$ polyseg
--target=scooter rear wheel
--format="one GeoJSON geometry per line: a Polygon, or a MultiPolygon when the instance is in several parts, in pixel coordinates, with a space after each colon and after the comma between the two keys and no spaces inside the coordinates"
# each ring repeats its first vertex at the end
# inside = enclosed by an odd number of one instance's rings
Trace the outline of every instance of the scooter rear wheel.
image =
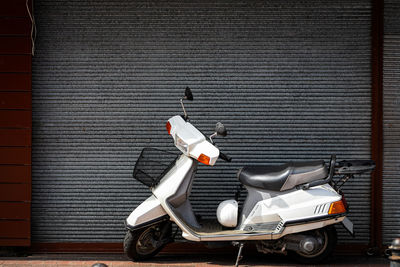
{"type": "Polygon", "coordinates": [[[128,258],[134,261],[139,261],[148,259],[154,256],[159,252],[160,252],[167,242],[163,241],[169,239],[171,234],[171,224],[167,225],[164,223],[154,225],[133,231],[128,230],[125,236],[124,243],[123,242],[124,251],[128,258]],[[162,232],[163,227],[168,227],[163,236],[162,232]]]}
{"type": "Polygon", "coordinates": [[[305,264],[315,264],[320,263],[326,260],[332,253],[335,248],[337,240],[337,235],[336,230],[334,226],[329,226],[324,228],[308,232],[308,233],[316,238],[321,242],[321,247],[315,251],[309,254],[303,253],[299,251],[289,251],[290,256],[296,261],[305,264]]]}

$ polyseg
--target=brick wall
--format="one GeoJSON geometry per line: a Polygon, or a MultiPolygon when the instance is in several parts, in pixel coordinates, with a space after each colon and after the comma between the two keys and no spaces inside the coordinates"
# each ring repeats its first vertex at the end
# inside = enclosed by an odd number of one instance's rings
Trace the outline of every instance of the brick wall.
{"type": "MultiPolygon", "coordinates": [[[[25,0],[2,0],[0,4],[0,246],[30,246],[30,232],[31,182],[31,131],[32,127],[31,88],[31,21],[28,14],[25,0]]],[[[32,5],[30,0],[28,6],[32,5]]]]}

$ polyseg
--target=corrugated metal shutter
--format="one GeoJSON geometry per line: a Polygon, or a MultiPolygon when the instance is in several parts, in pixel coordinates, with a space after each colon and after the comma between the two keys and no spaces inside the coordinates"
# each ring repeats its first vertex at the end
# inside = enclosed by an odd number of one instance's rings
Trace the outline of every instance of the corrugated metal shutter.
{"type": "MultiPolygon", "coordinates": [[[[207,133],[211,133],[217,120],[223,122],[229,131],[228,137],[216,140],[220,147],[234,158],[231,164],[220,162],[213,168],[201,167],[194,185],[192,200],[195,211],[205,217],[213,217],[219,201],[233,197],[237,185],[236,170],[244,164],[280,163],[288,160],[329,159],[331,153],[336,153],[339,159],[370,159],[370,20],[371,10],[370,1],[226,1],[80,1],[35,0],[39,35],[33,70],[33,176],[32,237],[35,242],[121,242],[124,232],[123,222],[129,212],[149,195],[149,190],[131,178],[132,169],[141,149],[150,146],[176,151],[165,129],[165,122],[171,116],[182,112],[178,101],[187,85],[193,89],[195,101],[186,106],[194,124],[207,133]]],[[[369,203],[370,177],[366,174],[347,183],[344,190],[352,207],[351,217],[357,230],[356,242],[369,242],[369,203]]],[[[341,241],[353,240],[342,234],[341,241]]]]}
{"type": "Polygon", "coordinates": [[[399,208],[400,198],[399,191],[400,193],[400,67],[399,63],[400,57],[400,2],[391,0],[392,1],[385,1],[385,16],[384,20],[385,24],[384,45],[383,82],[383,91],[384,103],[383,108],[384,130],[384,153],[383,176],[383,240],[385,244],[391,243],[393,239],[400,236],[400,212],[399,208]]]}

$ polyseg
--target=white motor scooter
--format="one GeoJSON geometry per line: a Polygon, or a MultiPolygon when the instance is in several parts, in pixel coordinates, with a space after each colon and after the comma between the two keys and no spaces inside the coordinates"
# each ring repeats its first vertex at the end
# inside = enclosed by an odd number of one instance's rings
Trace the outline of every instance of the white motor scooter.
{"type": "Polygon", "coordinates": [[[183,100],[194,100],[191,91],[188,87],[181,101],[184,115],[171,117],[166,124],[167,130],[174,140],[175,145],[183,154],[177,155],[153,148],[144,148],[136,163],[133,176],[152,190],[152,195],[135,209],[126,220],[127,233],[124,242],[124,250],[129,258],[136,261],[150,258],[159,252],[165,244],[173,241],[171,225],[173,221],[182,231],[182,236],[187,240],[212,244],[232,244],[240,246],[236,262],[237,266],[245,243],[254,242],[258,251],[266,253],[291,253],[294,258],[303,263],[315,263],[323,260],[331,254],[336,244],[335,224],[341,223],[353,235],[353,223],[346,217],[348,208],[344,197],[339,188],[355,174],[373,170],[375,166],[373,161],[363,160],[336,162],[333,154],[328,168],[323,161],[291,162],[282,165],[246,166],[239,170],[237,176],[241,183],[249,192],[239,213],[238,192],[235,199],[224,201],[220,203],[216,212],[217,220],[202,220],[193,213],[189,199],[198,162],[213,166],[219,158],[228,162],[232,159],[217,148],[212,139],[217,136],[226,136],[227,132],[221,123],[217,123],[215,131],[208,139],[190,123],[183,104],[183,100]],[[336,182],[332,179],[334,175],[340,176],[336,182]]]}

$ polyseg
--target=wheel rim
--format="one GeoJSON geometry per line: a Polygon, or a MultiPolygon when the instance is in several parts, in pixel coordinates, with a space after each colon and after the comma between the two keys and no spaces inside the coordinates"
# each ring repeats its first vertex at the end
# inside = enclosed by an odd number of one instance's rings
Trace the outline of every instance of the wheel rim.
{"type": "Polygon", "coordinates": [[[314,236],[317,240],[320,245],[320,249],[309,254],[304,253],[300,251],[296,251],[296,253],[305,258],[312,258],[317,257],[323,253],[326,249],[328,245],[329,240],[328,239],[328,234],[326,230],[318,230],[314,232],[314,236]]]}
{"type": "Polygon", "coordinates": [[[140,235],[136,244],[136,250],[139,254],[144,255],[148,255],[154,252],[158,248],[157,244],[160,239],[161,234],[158,228],[159,227],[154,226],[147,229],[140,235]]]}

